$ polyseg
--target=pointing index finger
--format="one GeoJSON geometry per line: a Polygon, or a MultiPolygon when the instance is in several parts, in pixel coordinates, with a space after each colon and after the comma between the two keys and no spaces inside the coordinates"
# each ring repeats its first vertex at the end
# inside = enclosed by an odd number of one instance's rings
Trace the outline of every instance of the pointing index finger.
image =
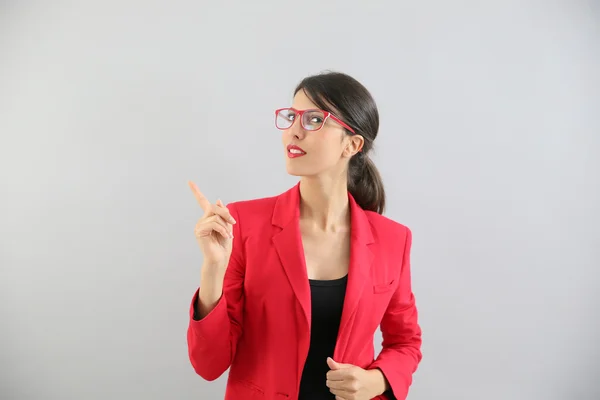
{"type": "Polygon", "coordinates": [[[206,197],[202,194],[197,186],[194,182],[190,181],[189,180],[188,184],[201,208],[206,212],[208,212],[211,208],[211,204],[206,197]]]}

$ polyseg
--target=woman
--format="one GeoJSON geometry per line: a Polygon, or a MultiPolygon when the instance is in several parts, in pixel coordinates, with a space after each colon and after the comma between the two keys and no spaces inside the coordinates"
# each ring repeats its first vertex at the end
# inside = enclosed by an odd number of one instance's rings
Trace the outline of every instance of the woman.
{"type": "Polygon", "coordinates": [[[275,197],[235,202],[226,206],[220,200],[212,205],[193,183],[189,185],[205,213],[195,226],[195,234],[204,257],[199,288],[192,300],[188,333],[189,356],[196,373],[208,380],[215,380],[230,367],[225,398],[236,400],[267,399],[405,399],[415,371],[421,359],[421,334],[411,287],[410,266],[411,233],[408,228],[383,216],[385,196],[380,175],[368,155],[378,131],[379,117],[375,102],[365,87],[348,75],[331,72],[305,78],[296,88],[292,107],[276,110],[276,127],[282,130],[282,140],[288,173],[300,177],[298,185],[275,197]],[[383,349],[375,359],[373,335],[379,325],[382,331],[383,349]]]}

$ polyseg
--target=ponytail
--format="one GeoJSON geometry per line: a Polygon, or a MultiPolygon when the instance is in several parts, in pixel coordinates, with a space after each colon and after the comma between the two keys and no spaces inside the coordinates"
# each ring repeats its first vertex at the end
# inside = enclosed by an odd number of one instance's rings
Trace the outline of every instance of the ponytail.
{"type": "Polygon", "coordinates": [[[365,210],[376,212],[379,214],[383,214],[385,207],[385,192],[383,182],[380,173],[372,160],[363,151],[355,155],[350,161],[348,171],[348,189],[351,194],[359,206],[365,210]]]}

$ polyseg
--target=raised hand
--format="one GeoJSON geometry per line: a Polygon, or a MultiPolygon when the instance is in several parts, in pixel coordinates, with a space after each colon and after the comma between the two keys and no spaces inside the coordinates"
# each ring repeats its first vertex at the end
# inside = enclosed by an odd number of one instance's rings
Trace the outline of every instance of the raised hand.
{"type": "Polygon", "coordinates": [[[199,189],[195,183],[189,181],[188,184],[194,195],[204,214],[198,221],[195,227],[194,232],[197,242],[204,256],[204,264],[226,267],[232,250],[232,224],[236,223],[226,206],[219,200],[212,205],[199,189]]]}

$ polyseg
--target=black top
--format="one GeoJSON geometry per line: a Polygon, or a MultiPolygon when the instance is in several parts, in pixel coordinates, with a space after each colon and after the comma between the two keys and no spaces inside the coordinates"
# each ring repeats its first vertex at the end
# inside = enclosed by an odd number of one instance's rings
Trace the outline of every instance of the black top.
{"type": "Polygon", "coordinates": [[[329,370],[327,363],[327,357],[332,357],[336,343],[341,318],[347,283],[347,275],[342,278],[331,280],[309,280],[311,291],[311,321],[310,344],[308,355],[304,368],[300,385],[299,400],[332,400],[336,398],[326,385],[326,375],[329,370]]]}

